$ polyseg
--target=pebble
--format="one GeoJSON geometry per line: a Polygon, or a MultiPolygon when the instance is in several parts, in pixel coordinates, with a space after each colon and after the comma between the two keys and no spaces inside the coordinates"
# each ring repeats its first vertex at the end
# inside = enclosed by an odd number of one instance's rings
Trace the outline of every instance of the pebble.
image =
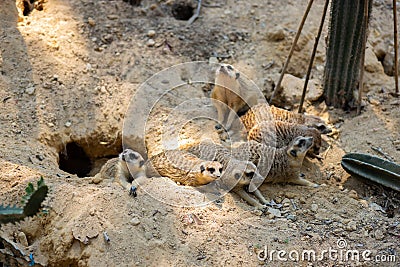
{"type": "Polygon", "coordinates": [[[357,225],[356,221],[351,221],[347,224],[346,229],[346,230],[350,231],[354,231],[357,230],[357,225]]]}
{"type": "Polygon", "coordinates": [[[99,175],[97,175],[92,178],[92,183],[96,184],[100,184],[98,183],[102,182],[103,178],[99,175]]]}
{"type": "Polygon", "coordinates": [[[24,232],[19,232],[18,235],[18,242],[22,245],[26,247],[28,247],[29,244],[28,243],[27,238],[24,232]]]}
{"type": "Polygon", "coordinates": [[[348,193],[349,197],[354,198],[352,199],[358,200],[359,198],[358,193],[354,190],[350,190],[348,193]]]}
{"type": "Polygon", "coordinates": [[[140,222],[139,218],[135,217],[130,220],[132,221],[130,221],[132,225],[136,226],[140,224],[140,222]]]}
{"type": "Polygon", "coordinates": [[[271,41],[276,42],[281,41],[285,39],[285,33],[283,28],[282,27],[278,27],[271,30],[271,31],[267,33],[267,38],[271,41]]]}
{"type": "Polygon", "coordinates": [[[379,205],[373,202],[370,204],[370,206],[371,208],[376,211],[380,211],[384,213],[385,213],[385,210],[379,205]]]}
{"type": "Polygon", "coordinates": [[[377,229],[375,232],[375,238],[378,240],[383,240],[385,236],[382,230],[381,229],[377,229]]]}
{"type": "Polygon", "coordinates": [[[155,41],[153,39],[149,39],[146,44],[148,47],[153,47],[155,45],[155,41]]]}
{"type": "Polygon", "coordinates": [[[153,238],[153,237],[152,233],[148,232],[145,232],[144,235],[147,240],[149,240],[153,238]]]}
{"type": "Polygon", "coordinates": [[[65,127],[69,127],[73,124],[69,121],[68,121],[65,123],[65,127]]]}
{"type": "Polygon", "coordinates": [[[318,209],[318,205],[314,203],[315,204],[311,204],[311,209],[310,207],[311,211],[316,212],[318,209]]]}
{"type": "Polygon", "coordinates": [[[91,17],[89,17],[88,20],[88,24],[93,27],[93,26],[97,25],[96,24],[95,20],[91,17]]]}
{"type": "Polygon", "coordinates": [[[216,64],[220,62],[218,60],[217,57],[210,57],[209,60],[209,64],[216,64]]]}
{"type": "Polygon", "coordinates": [[[35,87],[31,86],[33,87],[30,87],[26,88],[25,92],[30,95],[33,95],[35,91],[35,87]]]}
{"type": "MultiPolygon", "coordinates": [[[[280,210],[272,208],[268,208],[269,215],[274,215],[273,216],[272,219],[276,217],[282,217],[281,212],[280,210]]],[[[267,216],[269,217],[271,216],[267,216]]]]}
{"type": "Polygon", "coordinates": [[[155,36],[156,32],[154,30],[150,30],[147,32],[147,36],[151,38],[155,36]]]}
{"type": "Polygon", "coordinates": [[[287,219],[293,221],[294,223],[297,219],[298,218],[294,215],[290,214],[286,216],[287,219]]]}

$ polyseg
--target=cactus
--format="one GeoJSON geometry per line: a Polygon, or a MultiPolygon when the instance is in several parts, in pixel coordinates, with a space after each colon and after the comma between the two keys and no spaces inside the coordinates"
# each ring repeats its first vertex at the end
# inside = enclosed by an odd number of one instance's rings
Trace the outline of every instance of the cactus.
{"type": "Polygon", "coordinates": [[[23,207],[11,206],[6,206],[0,205],[0,224],[11,222],[16,222],[28,217],[35,215],[40,209],[42,203],[46,197],[48,192],[48,188],[44,181],[42,176],[37,183],[37,188],[36,191],[32,183],[29,183],[25,190],[26,194],[22,199],[23,207]]]}
{"type": "Polygon", "coordinates": [[[358,83],[361,57],[364,55],[363,48],[363,43],[365,39],[365,34],[367,34],[367,26],[365,21],[364,12],[365,1],[368,1],[368,14],[371,13],[372,0],[333,0],[331,4],[331,15],[327,53],[324,78],[324,92],[325,100],[327,105],[339,108],[348,109],[355,106],[356,98],[354,93],[357,88],[358,83]]]}

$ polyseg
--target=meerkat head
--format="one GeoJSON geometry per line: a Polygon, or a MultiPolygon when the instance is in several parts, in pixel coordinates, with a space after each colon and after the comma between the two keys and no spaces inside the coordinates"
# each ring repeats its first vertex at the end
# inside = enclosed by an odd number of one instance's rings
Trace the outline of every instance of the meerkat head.
{"type": "Polygon", "coordinates": [[[306,134],[304,135],[308,136],[312,136],[313,138],[313,145],[311,151],[310,149],[310,153],[314,156],[315,156],[319,155],[320,149],[322,144],[320,143],[322,142],[321,135],[320,131],[316,129],[311,127],[307,127],[306,134]]]}
{"type": "Polygon", "coordinates": [[[227,64],[222,64],[217,68],[216,73],[215,84],[218,86],[222,86],[227,88],[233,90],[233,91],[238,90],[240,73],[232,66],[227,64]]]}
{"type": "Polygon", "coordinates": [[[220,163],[216,161],[207,161],[200,163],[198,167],[201,174],[198,181],[200,185],[201,184],[204,185],[216,180],[221,177],[223,169],[223,165],[220,163]]]}
{"type": "Polygon", "coordinates": [[[253,179],[262,182],[263,178],[259,173],[257,168],[254,163],[248,161],[244,161],[233,159],[231,161],[224,173],[222,180],[222,184],[226,187],[232,188],[235,187],[239,187],[248,186],[253,179]]]}
{"type": "Polygon", "coordinates": [[[313,137],[308,137],[298,136],[291,142],[287,148],[287,152],[289,159],[290,163],[293,165],[301,165],[306,154],[313,145],[313,137]]]}
{"type": "Polygon", "coordinates": [[[133,173],[131,174],[135,174],[141,171],[143,171],[144,167],[145,161],[140,153],[137,152],[130,149],[126,149],[121,153],[119,155],[120,162],[122,162],[126,165],[127,169],[127,171],[133,173]]]}

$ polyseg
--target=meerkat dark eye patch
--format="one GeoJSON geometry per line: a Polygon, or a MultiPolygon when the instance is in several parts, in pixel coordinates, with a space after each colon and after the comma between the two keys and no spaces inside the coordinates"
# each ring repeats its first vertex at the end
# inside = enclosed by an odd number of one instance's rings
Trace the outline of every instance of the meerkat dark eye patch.
{"type": "Polygon", "coordinates": [[[234,176],[234,178],[238,180],[239,178],[240,180],[241,174],[237,173],[236,173],[234,176]]]}
{"type": "Polygon", "coordinates": [[[233,67],[231,65],[227,65],[227,69],[229,70],[233,70],[233,67]]]}
{"type": "Polygon", "coordinates": [[[223,169],[221,168],[219,168],[219,172],[222,173],[223,169]]]}
{"type": "Polygon", "coordinates": [[[135,153],[131,153],[130,152],[129,157],[130,160],[134,160],[138,159],[138,155],[135,154],[135,153]]]}
{"type": "Polygon", "coordinates": [[[200,169],[200,170],[202,174],[205,170],[205,167],[202,165],[201,164],[200,169]]]}
{"type": "Polygon", "coordinates": [[[215,168],[211,167],[206,169],[212,174],[215,172],[215,168]]]}
{"type": "Polygon", "coordinates": [[[145,163],[144,159],[143,161],[142,159],[139,163],[139,167],[142,167],[145,163]]]}
{"type": "Polygon", "coordinates": [[[298,146],[304,146],[305,142],[305,140],[304,139],[300,139],[298,142],[298,146]]]}
{"type": "Polygon", "coordinates": [[[297,157],[297,151],[292,149],[290,152],[290,153],[293,157],[297,157]]]}
{"type": "Polygon", "coordinates": [[[254,172],[247,172],[249,173],[245,173],[246,177],[249,177],[250,178],[254,176],[254,172]]]}

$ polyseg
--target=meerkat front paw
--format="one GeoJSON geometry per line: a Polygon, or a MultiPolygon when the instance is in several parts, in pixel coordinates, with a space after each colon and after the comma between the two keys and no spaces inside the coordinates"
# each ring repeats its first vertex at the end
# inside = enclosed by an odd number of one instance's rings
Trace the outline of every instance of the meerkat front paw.
{"type": "Polygon", "coordinates": [[[137,187],[133,185],[132,185],[129,190],[129,195],[135,197],[137,197],[137,187]]]}

